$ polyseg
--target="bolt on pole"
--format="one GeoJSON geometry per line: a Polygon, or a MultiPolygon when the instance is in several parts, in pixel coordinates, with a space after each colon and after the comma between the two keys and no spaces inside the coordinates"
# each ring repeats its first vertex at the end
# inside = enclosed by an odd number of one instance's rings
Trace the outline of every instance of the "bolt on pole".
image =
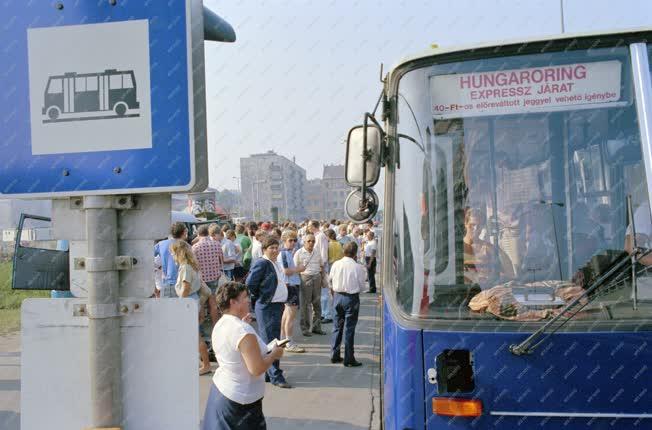
{"type": "Polygon", "coordinates": [[[84,203],[86,226],[86,234],[88,249],[86,260],[86,267],[88,278],[89,355],[92,426],[96,428],[110,427],[119,428],[122,424],[122,408],[121,365],[122,358],[119,304],[119,274],[115,266],[115,259],[118,253],[117,212],[112,206],[113,197],[109,196],[85,196],[84,203]]]}

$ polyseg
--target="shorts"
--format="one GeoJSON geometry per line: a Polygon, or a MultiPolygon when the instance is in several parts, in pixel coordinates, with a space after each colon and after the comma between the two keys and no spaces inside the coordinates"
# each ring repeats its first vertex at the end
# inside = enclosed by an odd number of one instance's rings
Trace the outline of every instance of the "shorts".
{"type": "Polygon", "coordinates": [[[299,306],[300,302],[299,297],[300,286],[296,285],[287,285],[288,295],[287,299],[285,303],[287,305],[295,306],[299,306]]]}
{"type": "Polygon", "coordinates": [[[207,281],[205,282],[211,291],[213,295],[216,293],[218,286],[219,280],[214,280],[216,281],[207,281]]]}

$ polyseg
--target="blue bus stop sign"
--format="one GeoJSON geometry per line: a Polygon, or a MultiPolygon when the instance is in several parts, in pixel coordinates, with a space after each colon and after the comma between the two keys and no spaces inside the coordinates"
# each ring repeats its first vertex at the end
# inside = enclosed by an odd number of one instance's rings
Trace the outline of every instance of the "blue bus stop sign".
{"type": "Polygon", "coordinates": [[[207,155],[206,151],[202,4],[200,0],[169,0],[162,2],[80,0],[76,1],[38,1],[10,0],[0,5],[3,24],[0,28],[0,154],[0,197],[47,197],[96,194],[190,191],[203,190],[207,184],[207,155]]]}

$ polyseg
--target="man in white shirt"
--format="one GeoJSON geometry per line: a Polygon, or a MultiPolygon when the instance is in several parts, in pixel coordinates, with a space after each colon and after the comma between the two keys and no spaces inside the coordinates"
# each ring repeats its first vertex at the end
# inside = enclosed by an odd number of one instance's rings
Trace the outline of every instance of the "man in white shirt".
{"type": "Polygon", "coordinates": [[[331,348],[331,363],[343,362],[345,367],[357,367],[363,365],[354,358],[354,336],[359,313],[359,294],[365,283],[365,269],[356,262],[357,246],[356,242],[349,242],[344,247],[344,257],[333,263],[329,276],[331,281],[334,294],[334,303],[335,317],[331,348]],[[343,334],[345,346],[344,360],[341,356],[340,350],[343,334]]]}
{"type": "Polygon", "coordinates": [[[376,287],[375,276],[377,261],[377,243],[375,239],[375,235],[372,231],[368,231],[366,237],[367,237],[367,241],[364,247],[364,252],[365,260],[367,271],[367,275],[369,282],[369,293],[376,293],[376,287]]]}
{"type": "Polygon", "coordinates": [[[350,240],[356,243],[359,254],[358,256],[359,259],[363,257],[360,254],[362,251],[362,236],[360,228],[356,226],[354,226],[351,231],[349,235],[350,240]]]}
{"type": "Polygon", "coordinates": [[[323,262],[328,262],[328,245],[329,241],[327,237],[323,231],[321,231],[320,226],[318,221],[313,220],[310,225],[310,231],[314,236],[316,241],[315,244],[315,248],[320,255],[323,262]]]}
{"type": "Polygon", "coordinates": [[[221,243],[222,247],[223,255],[223,269],[225,274],[229,280],[233,280],[233,275],[235,264],[237,261],[238,252],[237,247],[234,241],[235,237],[235,230],[228,230],[224,238],[221,243]]]}
{"type": "Polygon", "coordinates": [[[295,253],[293,259],[296,266],[302,266],[305,268],[301,275],[300,303],[301,311],[300,327],[304,336],[309,337],[314,333],[321,335],[327,334],[321,330],[321,305],[322,273],[324,265],[320,254],[315,247],[315,237],[311,234],[307,234],[304,239],[304,246],[295,253]],[[312,312],[312,331],[311,328],[311,310],[312,312]]]}

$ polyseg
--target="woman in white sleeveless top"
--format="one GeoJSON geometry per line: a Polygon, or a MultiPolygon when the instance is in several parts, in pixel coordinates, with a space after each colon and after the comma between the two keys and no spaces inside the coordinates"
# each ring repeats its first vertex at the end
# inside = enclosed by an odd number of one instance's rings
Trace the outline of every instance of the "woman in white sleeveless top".
{"type": "Polygon", "coordinates": [[[283,347],[274,347],[268,354],[267,347],[250,324],[250,300],[246,285],[229,281],[218,290],[216,295],[217,305],[224,314],[214,327],[212,334],[212,343],[219,366],[215,373],[206,407],[202,430],[237,429],[266,429],[262,406],[262,400],[265,389],[264,375],[266,370],[283,355],[283,347]]]}

